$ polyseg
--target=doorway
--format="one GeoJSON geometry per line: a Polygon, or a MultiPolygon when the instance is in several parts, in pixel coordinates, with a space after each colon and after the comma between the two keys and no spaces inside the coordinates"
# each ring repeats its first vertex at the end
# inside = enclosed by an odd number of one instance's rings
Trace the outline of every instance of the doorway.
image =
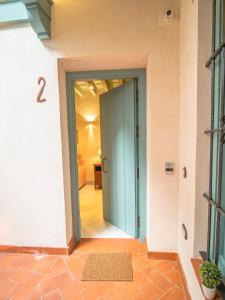
{"type": "Polygon", "coordinates": [[[122,70],[87,72],[67,72],[67,104],[69,136],[71,189],[73,225],[73,234],[77,242],[84,237],[134,237],[144,241],[146,228],[146,107],[146,93],[145,70],[141,69],[122,70]],[[86,111],[86,118],[80,114],[85,105],[84,89],[88,89],[88,93],[98,97],[99,114],[91,114],[86,111]],[[92,148],[88,144],[88,136],[94,138],[95,152],[87,157],[85,150],[92,148]],[[95,221],[102,219],[97,225],[101,227],[105,222],[105,227],[96,232],[94,223],[92,223],[95,213],[99,214],[95,221]],[[83,117],[87,134],[86,138],[82,141],[85,134],[81,135],[81,117],[83,117]],[[85,212],[85,205],[88,211],[85,212]],[[99,215],[102,210],[102,217],[99,215]],[[79,186],[75,183],[79,181],[79,186]],[[88,217],[90,222],[88,226],[88,217]]]}
{"type": "Polygon", "coordinates": [[[75,94],[76,126],[77,159],[79,191],[80,223],[81,238],[127,238],[136,237],[136,230],[135,226],[136,218],[136,188],[135,171],[136,161],[135,140],[136,114],[135,109],[137,105],[136,100],[136,84],[135,80],[129,79],[120,80],[122,79],[102,80],[95,79],[87,81],[84,80],[76,81],[74,86],[75,94]]]}

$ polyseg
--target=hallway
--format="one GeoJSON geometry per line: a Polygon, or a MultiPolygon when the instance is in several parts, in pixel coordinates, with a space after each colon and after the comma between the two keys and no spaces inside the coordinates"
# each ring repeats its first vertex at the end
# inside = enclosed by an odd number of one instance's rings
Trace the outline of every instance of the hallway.
{"type": "Polygon", "coordinates": [[[24,254],[0,254],[0,299],[3,300],[94,300],[118,300],[122,299],[131,300],[185,300],[182,283],[177,264],[175,261],[168,261],[152,260],[147,257],[147,250],[145,245],[134,239],[83,239],[71,256],[47,256],[24,254]],[[90,282],[81,281],[81,276],[85,260],[89,252],[127,252],[128,250],[132,256],[133,274],[134,280],[130,282],[99,282],[90,282]]]}

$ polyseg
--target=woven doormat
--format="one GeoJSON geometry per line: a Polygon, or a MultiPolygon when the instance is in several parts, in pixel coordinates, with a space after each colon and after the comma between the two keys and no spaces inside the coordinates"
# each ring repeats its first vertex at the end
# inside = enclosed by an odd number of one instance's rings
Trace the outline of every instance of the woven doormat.
{"type": "Polygon", "coordinates": [[[132,263],[131,258],[131,253],[90,253],[87,258],[83,271],[82,278],[83,281],[132,281],[133,279],[132,263]]]}

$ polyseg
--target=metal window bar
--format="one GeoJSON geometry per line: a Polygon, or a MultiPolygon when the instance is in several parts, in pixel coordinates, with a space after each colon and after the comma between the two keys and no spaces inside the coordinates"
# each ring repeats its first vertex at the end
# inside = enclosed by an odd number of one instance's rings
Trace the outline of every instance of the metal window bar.
{"type": "Polygon", "coordinates": [[[212,62],[213,61],[217,58],[225,47],[225,43],[224,43],[219,47],[215,50],[215,51],[210,57],[206,63],[205,66],[206,68],[210,67],[210,66],[212,62]]]}
{"type": "MultiPolygon", "coordinates": [[[[215,101],[214,97],[215,93],[215,60],[212,61],[211,76],[211,129],[213,129],[214,125],[214,109],[215,111],[214,105],[215,101]]],[[[212,208],[212,207],[210,203],[208,203],[208,226],[207,231],[208,229],[207,238],[207,250],[206,257],[207,255],[207,260],[209,260],[210,256],[211,226],[212,208]]],[[[216,33],[215,33],[216,13],[216,0],[213,0],[212,11],[212,52],[216,51],[215,50],[216,33]]],[[[212,155],[213,151],[213,134],[211,134],[210,139],[210,166],[209,187],[209,192],[211,196],[212,194],[212,171],[213,163],[212,165],[213,159],[212,155]]]]}
{"type": "Polygon", "coordinates": [[[208,201],[209,205],[215,207],[216,210],[221,214],[225,216],[225,210],[221,207],[214,201],[213,200],[213,199],[209,197],[209,194],[208,196],[205,192],[203,195],[204,199],[206,199],[208,201]]]}
{"type": "Polygon", "coordinates": [[[224,127],[211,129],[207,130],[204,131],[205,134],[209,134],[220,133],[220,132],[224,133],[225,131],[225,125],[224,127]]]}
{"type": "MultiPolygon", "coordinates": [[[[210,134],[210,167],[209,190],[209,196],[204,192],[203,196],[208,202],[208,231],[207,252],[200,251],[200,256],[201,254],[203,260],[210,260],[211,237],[212,207],[214,207],[217,215],[214,233],[215,235],[215,243],[214,247],[215,253],[215,261],[218,265],[219,247],[220,219],[221,215],[225,216],[225,210],[221,206],[221,189],[222,177],[223,147],[222,143],[224,140],[225,124],[225,117],[220,119],[220,128],[214,128],[214,121],[215,99],[215,62],[218,56],[223,55],[222,76],[222,82],[221,101],[220,114],[225,115],[224,106],[224,102],[225,69],[225,41],[215,50],[216,38],[216,17],[222,18],[219,14],[217,17],[216,5],[216,0],[213,0],[213,18],[212,22],[213,26],[212,45],[212,54],[208,60],[205,65],[207,68],[211,66],[211,129],[204,132],[206,134],[210,134]],[[218,166],[219,166],[217,175],[218,179],[217,188],[216,199],[211,199],[212,192],[213,148],[213,142],[214,134],[218,134],[220,143],[218,151],[219,157],[218,166]]],[[[225,299],[225,279],[222,283],[218,288],[221,294],[222,299],[225,299]]],[[[223,27],[225,33],[225,21],[223,17],[223,27]]],[[[223,1],[223,9],[225,9],[225,0],[220,0],[223,1]]]]}
{"type": "MultiPolygon", "coordinates": [[[[213,156],[213,135],[216,131],[217,134],[218,132],[219,131],[214,129],[214,125],[215,93],[215,59],[213,59],[213,55],[212,55],[207,62],[205,66],[208,67],[211,65],[211,129],[209,130],[205,130],[204,133],[206,134],[210,134],[210,166],[209,187],[209,196],[203,193],[203,197],[207,200],[211,199],[211,201],[208,201],[208,227],[207,232],[208,230],[207,239],[207,252],[203,257],[202,255],[202,251],[200,251],[200,255],[202,256],[203,260],[208,259],[206,260],[210,260],[211,235],[211,231],[212,211],[212,201],[211,197],[212,193],[212,178],[213,156]]],[[[216,0],[213,1],[212,23],[212,53],[216,54],[215,53],[216,35],[216,20],[217,16],[216,11],[216,0]]]]}
{"type": "MultiPolygon", "coordinates": [[[[219,208],[221,207],[221,203],[222,201],[221,197],[222,189],[222,176],[223,156],[223,152],[222,135],[222,131],[220,131],[219,134],[219,142],[220,140],[219,146],[218,153],[219,151],[218,162],[218,166],[217,181],[218,179],[217,186],[217,193],[216,191],[217,204],[219,208]]],[[[219,254],[219,245],[220,227],[220,223],[221,215],[219,209],[217,209],[216,212],[216,233],[215,251],[216,249],[215,256],[215,260],[216,264],[218,264],[219,254]]],[[[222,87],[221,96],[220,109],[220,113],[223,114],[223,109],[224,103],[223,105],[224,99],[224,93],[225,84],[224,86],[225,70],[225,49],[223,48],[222,54],[223,58],[222,71],[222,87]]],[[[220,118],[220,124],[222,121],[220,118]]]]}
{"type": "MultiPolygon", "coordinates": [[[[225,212],[221,207],[221,200],[222,178],[222,174],[223,152],[223,146],[222,141],[225,130],[224,122],[224,118],[220,118],[220,128],[213,128],[213,122],[214,116],[212,116],[212,129],[204,131],[205,134],[211,134],[211,151],[210,166],[210,195],[204,194],[203,193],[203,197],[209,202],[209,210],[208,221],[210,225],[208,228],[208,232],[207,255],[209,259],[210,247],[211,223],[211,218],[212,206],[216,207],[216,214],[215,235],[215,263],[219,264],[218,263],[219,253],[219,244],[220,224],[221,214],[224,214],[225,212]],[[214,134],[218,134],[220,143],[218,149],[218,159],[217,163],[218,167],[217,172],[217,178],[216,197],[215,201],[211,198],[212,190],[211,192],[212,180],[212,158],[213,142],[212,138],[214,134]]],[[[223,58],[222,71],[222,78],[221,82],[222,84],[221,93],[220,110],[220,114],[223,115],[224,113],[224,107],[225,85],[225,48],[223,48],[221,53],[223,58]]],[[[215,73],[215,67],[212,72],[215,73]]],[[[214,90],[214,81],[213,83],[213,92],[214,90]]],[[[214,101],[214,95],[212,99],[214,101]]]]}

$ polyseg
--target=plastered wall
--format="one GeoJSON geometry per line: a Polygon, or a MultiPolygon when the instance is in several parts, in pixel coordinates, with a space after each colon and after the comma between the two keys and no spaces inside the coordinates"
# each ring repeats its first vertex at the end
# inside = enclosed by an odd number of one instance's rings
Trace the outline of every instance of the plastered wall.
{"type": "Polygon", "coordinates": [[[100,119],[99,102],[99,98],[100,97],[85,93],[87,94],[81,97],[76,97],[75,101],[76,107],[76,125],[78,137],[77,152],[79,157],[82,161],[82,165],[84,166],[85,172],[86,184],[94,184],[94,164],[100,162],[100,156],[98,153],[99,149],[101,149],[100,132],[100,119]]]}
{"type": "Polygon", "coordinates": [[[190,292],[193,300],[197,300],[204,299],[199,287],[198,283],[191,264],[191,258],[195,257],[199,257],[199,251],[206,251],[207,233],[207,226],[208,222],[207,217],[207,203],[203,199],[202,194],[208,191],[209,175],[209,138],[204,134],[204,130],[210,127],[210,105],[211,85],[210,81],[211,75],[209,70],[205,68],[205,63],[211,54],[212,18],[212,1],[198,0],[200,1],[182,1],[181,5],[180,24],[180,167],[187,167],[187,178],[182,178],[182,172],[180,173],[179,196],[179,216],[178,239],[178,249],[181,260],[187,279],[190,292]],[[188,240],[185,240],[181,228],[181,224],[185,224],[188,232],[188,240]]]}
{"type": "Polygon", "coordinates": [[[52,39],[43,43],[39,40],[29,25],[19,25],[0,28],[0,217],[0,245],[9,245],[65,247],[72,235],[72,229],[66,101],[65,71],[72,71],[135,68],[147,68],[147,238],[148,246],[150,251],[179,251],[193,299],[198,300],[202,297],[190,264],[190,258],[197,255],[198,251],[205,246],[205,232],[201,230],[206,221],[205,216],[206,207],[200,202],[201,194],[207,189],[208,179],[207,151],[208,141],[201,132],[208,124],[209,106],[209,75],[202,65],[209,52],[211,0],[182,0],[164,0],[160,1],[150,0],[116,0],[112,1],[104,0],[93,1],[87,0],[54,0],[52,15],[52,39]],[[159,13],[167,7],[177,9],[176,21],[166,25],[159,25],[159,13]],[[44,104],[37,104],[36,99],[39,89],[37,82],[39,76],[45,77],[47,83],[44,94],[47,100],[44,104]],[[165,174],[164,169],[166,160],[175,162],[175,174],[170,176],[165,174]],[[184,241],[180,227],[182,223],[186,224],[189,236],[188,241],[184,241]],[[184,165],[188,170],[188,179],[183,180],[181,170],[184,165]]]}
{"type": "Polygon", "coordinates": [[[55,246],[64,247],[72,235],[72,226],[70,194],[68,147],[66,120],[65,85],[65,70],[74,70],[114,69],[144,67],[148,68],[147,85],[148,100],[147,119],[148,144],[147,153],[148,176],[147,217],[147,239],[151,251],[177,251],[179,153],[178,149],[179,135],[179,19],[167,25],[159,25],[159,12],[169,5],[179,10],[178,1],[126,0],[122,1],[54,0],[52,16],[52,39],[44,42],[39,41],[29,24],[0,28],[0,83],[0,157],[1,161],[0,184],[0,244],[20,245],[55,246]],[[45,76],[47,83],[45,91],[46,102],[42,104],[35,103],[38,90],[37,80],[39,76],[45,76]],[[175,161],[175,173],[171,177],[164,173],[165,160],[175,161]]]}

